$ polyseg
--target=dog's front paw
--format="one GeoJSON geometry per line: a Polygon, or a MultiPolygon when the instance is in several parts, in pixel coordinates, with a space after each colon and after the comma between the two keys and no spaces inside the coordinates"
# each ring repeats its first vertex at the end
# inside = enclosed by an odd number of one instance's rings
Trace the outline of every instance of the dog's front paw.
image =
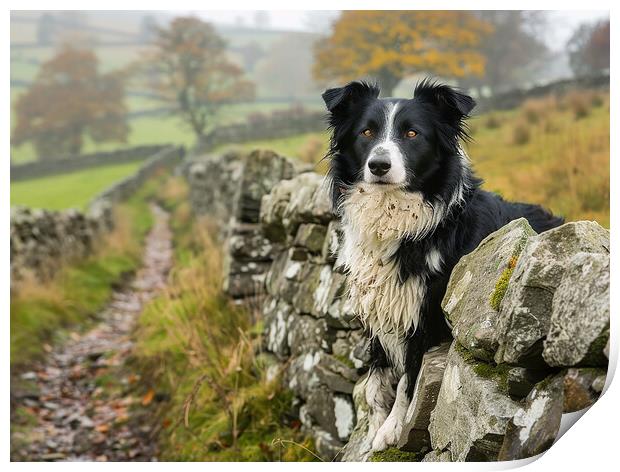
{"type": "Polygon", "coordinates": [[[388,447],[396,445],[401,435],[403,426],[396,418],[388,418],[385,422],[379,429],[372,442],[372,451],[381,451],[387,449],[388,447]]]}

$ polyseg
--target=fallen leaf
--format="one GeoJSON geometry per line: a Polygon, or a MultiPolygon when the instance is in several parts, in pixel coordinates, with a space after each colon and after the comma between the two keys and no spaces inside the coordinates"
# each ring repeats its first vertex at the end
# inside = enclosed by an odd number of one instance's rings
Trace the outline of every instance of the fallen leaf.
{"type": "Polygon", "coordinates": [[[142,399],[142,402],[141,402],[143,406],[148,406],[153,400],[155,395],[155,391],[152,389],[150,389],[144,396],[142,399]]]}
{"type": "Polygon", "coordinates": [[[106,433],[110,430],[109,425],[105,424],[100,424],[95,427],[96,431],[100,432],[101,433],[106,433]]]}

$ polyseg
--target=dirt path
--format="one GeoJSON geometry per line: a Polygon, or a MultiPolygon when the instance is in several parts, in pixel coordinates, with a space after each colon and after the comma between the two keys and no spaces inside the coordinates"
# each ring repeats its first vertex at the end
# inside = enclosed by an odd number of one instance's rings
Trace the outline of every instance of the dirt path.
{"type": "Polygon", "coordinates": [[[156,223],[146,239],[142,266],[129,286],[115,291],[110,302],[100,315],[101,322],[91,330],[80,335],[73,333],[68,342],[51,352],[44,363],[35,367],[34,371],[23,374],[21,378],[37,383],[37,394],[18,401],[35,416],[37,424],[27,429],[21,441],[25,446],[14,452],[13,460],[81,461],[156,460],[156,450],[148,423],[142,424],[131,416],[135,404],[150,404],[149,396],[143,398],[132,395],[132,384],[139,382],[136,377],[122,372],[122,367],[132,348],[131,331],[145,303],[152,298],[164,287],[172,262],[171,235],[168,223],[168,214],[158,206],[151,206],[156,223]]]}

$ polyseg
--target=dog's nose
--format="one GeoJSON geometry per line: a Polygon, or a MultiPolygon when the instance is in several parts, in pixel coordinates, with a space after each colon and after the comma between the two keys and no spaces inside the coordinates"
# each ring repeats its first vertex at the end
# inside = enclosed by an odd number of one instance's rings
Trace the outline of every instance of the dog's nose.
{"type": "Polygon", "coordinates": [[[372,174],[380,177],[386,174],[390,170],[391,166],[389,157],[384,154],[380,154],[372,157],[368,162],[368,166],[372,174]]]}

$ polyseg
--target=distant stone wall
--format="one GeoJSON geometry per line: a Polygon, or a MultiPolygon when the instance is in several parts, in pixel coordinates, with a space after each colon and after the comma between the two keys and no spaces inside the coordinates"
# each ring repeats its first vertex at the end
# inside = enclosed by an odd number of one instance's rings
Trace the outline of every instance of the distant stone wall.
{"type": "Polygon", "coordinates": [[[10,169],[11,175],[11,181],[16,181],[56,174],[66,173],[79,170],[113,164],[125,163],[143,160],[168,147],[168,145],[146,145],[105,152],[101,152],[68,157],[60,157],[57,159],[44,160],[20,164],[13,164],[10,169]]]}
{"type": "Polygon", "coordinates": [[[275,139],[307,133],[324,131],[326,127],[324,112],[316,112],[293,108],[293,109],[274,112],[270,114],[263,114],[259,113],[249,116],[245,122],[218,127],[206,135],[204,139],[198,144],[196,152],[201,153],[208,152],[219,146],[233,143],[237,144],[247,142],[275,139]]]}
{"type": "Polygon", "coordinates": [[[74,209],[63,211],[53,211],[16,207],[11,209],[10,248],[12,288],[17,287],[19,282],[30,275],[40,280],[48,278],[67,261],[84,257],[91,253],[99,238],[114,226],[112,209],[115,204],[127,198],[134,192],[150,177],[162,169],[169,170],[180,163],[184,153],[183,148],[170,146],[158,151],[141,166],[136,173],[114,184],[93,199],[84,213],[74,209]]]}
{"type": "MultiPolygon", "coordinates": [[[[604,386],[608,360],[609,316],[609,232],[593,222],[575,222],[537,235],[523,218],[490,235],[455,267],[442,306],[453,328],[454,340],[426,353],[399,443],[399,457],[428,461],[512,460],[539,454],[551,445],[557,434],[562,413],[581,410],[596,401],[604,386]]],[[[284,383],[295,395],[294,406],[304,429],[314,440],[316,450],[327,460],[389,460],[391,452],[371,455],[367,441],[368,413],[364,392],[369,353],[359,322],[348,307],[345,288],[346,276],[336,265],[340,236],[339,223],[332,215],[322,176],[311,172],[297,172],[289,161],[269,151],[256,151],[248,156],[227,156],[225,163],[215,157],[193,163],[186,172],[192,188],[192,206],[203,214],[226,215],[226,240],[225,289],[235,300],[249,299],[260,304],[264,329],[264,358],[270,363],[270,376],[282,371],[284,383]],[[225,168],[235,178],[222,184],[217,173],[225,168]]]]}
{"type": "Polygon", "coordinates": [[[540,98],[552,95],[561,96],[573,90],[594,89],[609,90],[610,78],[608,75],[559,80],[545,85],[533,87],[528,89],[516,89],[487,98],[481,98],[477,100],[478,104],[476,108],[476,113],[483,113],[492,110],[506,110],[516,108],[529,99],[540,98]]]}

